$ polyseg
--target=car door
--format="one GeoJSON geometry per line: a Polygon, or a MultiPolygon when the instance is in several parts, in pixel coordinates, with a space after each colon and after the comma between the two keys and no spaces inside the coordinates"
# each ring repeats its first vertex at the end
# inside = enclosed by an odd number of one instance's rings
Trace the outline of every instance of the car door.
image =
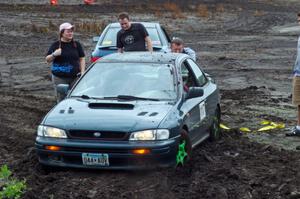
{"type": "Polygon", "coordinates": [[[181,69],[183,74],[184,86],[186,90],[188,86],[189,87],[199,87],[203,88],[204,92],[203,96],[186,100],[185,105],[189,110],[186,118],[186,122],[188,122],[190,127],[189,129],[192,142],[194,144],[203,138],[206,138],[208,135],[208,130],[210,126],[210,111],[209,105],[208,94],[206,89],[209,83],[209,82],[205,75],[201,70],[197,64],[191,59],[187,58],[183,63],[181,69]]]}

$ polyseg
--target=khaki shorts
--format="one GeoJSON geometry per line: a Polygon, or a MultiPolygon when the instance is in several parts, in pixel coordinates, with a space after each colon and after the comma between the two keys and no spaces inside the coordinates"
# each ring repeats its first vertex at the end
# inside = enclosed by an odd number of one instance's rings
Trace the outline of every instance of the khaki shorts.
{"type": "Polygon", "coordinates": [[[293,90],[292,99],[292,103],[297,106],[300,105],[300,76],[294,76],[293,79],[293,90]]]}

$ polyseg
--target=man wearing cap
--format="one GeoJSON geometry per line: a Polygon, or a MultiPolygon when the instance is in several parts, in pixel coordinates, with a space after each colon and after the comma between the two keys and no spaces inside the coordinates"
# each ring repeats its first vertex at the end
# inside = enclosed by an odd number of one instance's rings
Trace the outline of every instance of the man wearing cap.
{"type": "Polygon", "coordinates": [[[153,51],[152,42],[146,29],[142,24],[138,23],[131,23],[129,20],[129,15],[126,13],[120,13],[118,17],[119,22],[121,26],[121,30],[117,33],[117,44],[118,52],[131,51],[145,51],[147,50],[151,52],[153,51]]]}
{"type": "Polygon", "coordinates": [[[195,51],[188,47],[184,47],[184,43],[183,40],[177,37],[178,38],[174,38],[171,42],[171,52],[177,53],[181,53],[188,54],[195,62],[196,60],[196,55],[195,51]]]}
{"type": "MultiPolygon", "coordinates": [[[[74,40],[73,36],[74,30],[74,26],[69,23],[62,23],[59,28],[59,40],[54,42],[50,47],[47,53],[46,59],[47,63],[52,63],[51,69],[52,75],[52,80],[54,84],[55,90],[56,91],[56,86],[59,84],[69,84],[71,87],[77,77],[85,71],[85,55],[84,51],[80,42],[74,40]]],[[[56,92],[57,102],[58,101],[62,100],[63,96],[56,92]]]]}

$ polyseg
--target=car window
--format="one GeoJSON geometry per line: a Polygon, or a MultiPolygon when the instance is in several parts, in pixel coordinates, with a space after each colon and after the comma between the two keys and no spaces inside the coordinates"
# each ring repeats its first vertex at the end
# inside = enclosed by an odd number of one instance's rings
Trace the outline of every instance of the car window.
{"type": "Polygon", "coordinates": [[[166,37],[168,42],[171,43],[171,41],[170,37],[164,27],[161,26],[162,29],[166,37]]]}
{"type": "Polygon", "coordinates": [[[90,97],[115,97],[119,95],[130,95],[138,97],[158,99],[161,100],[175,100],[177,96],[173,74],[173,66],[165,64],[135,63],[96,63],[84,76],[72,91],[71,96],[79,96],[86,95],[90,97]]]}
{"type": "Polygon", "coordinates": [[[190,67],[190,68],[192,71],[197,82],[197,85],[201,86],[201,87],[205,85],[207,81],[207,79],[204,74],[199,67],[193,60],[189,59],[187,59],[187,62],[190,67]]]}
{"type": "MultiPolygon", "coordinates": [[[[104,37],[101,43],[100,42],[100,46],[116,46],[116,36],[120,28],[109,28],[104,37]]],[[[146,27],[148,33],[152,41],[153,46],[162,46],[161,40],[159,36],[158,32],[156,28],[152,28],[146,27]]]]}
{"type": "Polygon", "coordinates": [[[185,88],[186,92],[189,87],[193,87],[197,86],[197,84],[195,78],[193,74],[189,68],[189,66],[187,62],[183,62],[181,66],[181,75],[182,75],[184,90],[185,88]]]}
{"type": "Polygon", "coordinates": [[[121,29],[119,28],[109,28],[104,37],[100,45],[101,46],[116,46],[116,36],[118,32],[121,29]]]}

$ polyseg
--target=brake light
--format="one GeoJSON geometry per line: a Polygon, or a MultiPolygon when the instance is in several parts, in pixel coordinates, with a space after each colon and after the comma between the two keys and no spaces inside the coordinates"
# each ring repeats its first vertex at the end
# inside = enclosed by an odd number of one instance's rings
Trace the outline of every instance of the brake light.
{"type": "Polygon", "coordinates": [[[101,58],[99,57],[91,57],[90,62],[91,60],[91,63],[95,62],[99,59],[101,58]]]}

